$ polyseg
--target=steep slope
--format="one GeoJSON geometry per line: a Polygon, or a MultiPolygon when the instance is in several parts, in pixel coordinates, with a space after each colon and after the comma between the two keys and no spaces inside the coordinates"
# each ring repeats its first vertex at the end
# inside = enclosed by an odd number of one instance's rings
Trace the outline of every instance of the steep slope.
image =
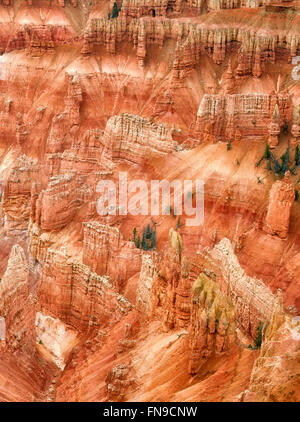
{"type": "MultiPolygon", "coordinates": [[[[300,100],[296,66],[300,48],[298,2],[240,1],[123,0],[115,3],[104,0],[88,1],[9,0],[0,2],[0,193],[0,401],[299,401],[299,341],[300,284],[298,278],[300,238],[298,191],[300,156],[300,100]],[[165,179],[183,186],[186,181],[194,181],[185,196],[162,207],[156,215],[149,215],[151,183],[165,179]],[[189,226],[189,211],[178,212],[188,198],[194,207],[198,196],[195,180],[204,181],[204,218],[200,225],[189,226]],[[126,185],[141,181],[140,206],[149,212],[126,213],[121,199],[126,185]],[[116,198],[109,215],[102,215],[98,208],[101,189],[107,181],[116,198]]],[[[132,187],[127,196],[132,204],[135,191],[132,187]]]]}

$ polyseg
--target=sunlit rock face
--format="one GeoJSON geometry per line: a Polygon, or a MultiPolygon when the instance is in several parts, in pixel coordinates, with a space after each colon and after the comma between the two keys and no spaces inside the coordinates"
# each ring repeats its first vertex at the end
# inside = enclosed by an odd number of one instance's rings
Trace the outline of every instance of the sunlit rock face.
{"type": "MultiPolygon", "coordinates": [[[[176,401],[299,401],[300,225],[299,227],[300,101],[296,61],[300,53],[300,30],[299,5],[293,1],[277,2],[249,0],[125,0],[116,2],[105,0],[1,0],[0,9],[0,401],[176,401]],[[188,226],[189,211],[183,206],[182,215],[177,215],[178,203],[160,207],[156,214],[124,213],[124,184],[119,185],[120,174],[127,177],[128,199],[139,193],[139,200],[151,210],[151,182],[164,180],[184,186],[184,181],[204,181],[204,218],[200,225],[188,226]],[[109,215],[99,213],[100,186],[113,182],[114,202],[108,205],[109,215]],[[142,182],[142,191],[131,189],[136,182],[142,182]]],[[[195,206],[198,191],[194,184],[181,198],[195,206]]]]}
{"type": "Polygon", "coordinates": [[[41,312],[37,312],[35,321],[37,337],[36,341],[39,345],[43,345],[48,352],[49,352],[52,359],[60,370],[64,370],[66,361],[70,352],[76,343],[76,332],[65,326],[59,319],[55,319],[49,316],[45,315],[44,316],[41,312]]]}

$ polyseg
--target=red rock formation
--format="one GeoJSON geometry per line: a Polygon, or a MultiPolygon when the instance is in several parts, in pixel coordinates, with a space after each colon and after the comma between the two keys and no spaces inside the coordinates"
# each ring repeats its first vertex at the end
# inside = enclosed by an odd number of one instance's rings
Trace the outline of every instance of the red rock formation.
{"type": "Polygon", "coordinates": [[[29,295],[29,270],[24,251],[17,243],[12,249],[8,263],[7,269],[0,285],[1,308],[0,315],[4,319],[3,323],[6,331],[5,340],[6,347],[12,350],[17,350],[20,346],[25,350],[33,347],[34,339],[34,323],[33,325],[35,301],[33,297],[29,295]],[[25,320],[23,312],[27,309],[27,316],[25,320]]]}
{"type": "Polygon", "coordinates": [[[299,368],[299,343],[300,339],[299,328],[299,321],[293,319],[284,314],[278,306],[274,311],[270,324],[267,328],[264,337],[260,354],[255,362],[251,376],[249,388],[242,397],[244,401],[262,401],[299,402],[299,378],[298,374],[299,368]]]}
{"type": "Polygon", "coordinates": [[[82,330],[99,326],[113,325],[117,321],[124,315],[131,310],[132,306],[128,300],[116,292],[108,276],[99,276],[87,266],[80,263],[72,262],[68,256],[66,250],[56,251],[52,249],[48,249],[43,268],[39,289],[39,303],[42,314],[56,317],[78,330],[82,330]]]}
{"type": "Polygon", "coordinates": [[[59,152],[70,147],[77,135],[80,122],[80,105],[82,101],[82,92],[79,79],[77,75],[72,75],[66,74],[66,78],[68,83],[68,90],[64,99],[65,107],[64,112],[57,115],[53,118],[50,133],[47,142],[47,150],[52,153],[59,152]]]}
{"type": "Polygon", "coordinates": [[[269,135],[268,142],[271,148],[275,148],[277,145],[279,141],[278,140],[278,136],[280,133],[280,113],[278,105],[276,104],[273,111],[271,121],[269,128],[269,135]]]}
{"type": "MultiPolygon", "coordinates": [[[[299,32],[300,21],[293,1],[275,5],[264,0],[187,0],[118,0],[119,17],[109,18],[114,1],[2,1],[0,7],[0,187],[4,189],[0,202],[0,400],[93,401],[206,401],[297,400],[299,391],[297,382],[299,334],[294,320],[299,310],[299,208],[293,194],[298,179],[296,166],[289,178],[274,183],[272,172],[265,168],[265,161],[255,166],[264,152],[266,139],[274,149],[274,156],[280,157],[288,142],[287,127],[291,128],[292,146],[299,142],[298,87],[294,80],[293,57],[300,54],[299,32]],[[134,227],[141,231],[151,220],[149,215],[98,215],[97,183],[107,179],[118,183],[118,172],[126,172],[129,180],[205,180],[204,220],[202,226],[188,227],[185,216],[154,216],[157,241],[156,250],[142,251],[129,240],[134,227]],[[259,322],[264,324],[262,349],[254,350],[246,347],[257,335],[259,322]],[[230,150],[220,140],[233,142],[230,150]]],[[[116,210],[121,211],[121,204],[116,200],[116,210]]]]}
{"type": "Polygon", "coordinates": [[[130,375],[130,367],[125,364],[119,364],[113,368],[108,374],[106,380],[107,386],[108,400],[121,401],[125,401],[126,396],[130,391],[130,389],[133,389],[136,383],[135,379],[130,375]]]}
{"type": "Polygon", "coordinates": [[[291,131],[292,137],[291,144],[294,145],[298,144],[299,143],[300,135],[300,106],[295,106],[294,109],[293,113],[293,117],[291,131]]]}
{"type": "Polygon", "coordinates": [[[295,196],[294,188],[291,182],[290,178],[290,174],[291,173],[287,172],[283,180],[275,182],[270,192],[269,199],[269,203],[265,223],[264,230],[272,235],[277,235],[282,238],[286,238],[289,228],[289,224],[291,208],[294,202],[295,196]]]}
{"type": "Polygon", "coordinates": [[[194,284],[192,294],[192,308],[190,328],[190,342],[191,352],[189,364],[189,372],[193,374],[198,372],[202,364],[210,357],[214,354],[220,354],[228,350],[236,341],[235,315],[233,306],[223,293],[222,294],[217,283],[209,279],[205,274],[201,274],[194,284]]]}
{"type": "Polygon", "coordinates": [[[4,188],[2,203],[2,207],[5,218],[4,226],[7,232],[13,232],[27,229],[30,215],[30,207],[31,189],[32,181],[36,179],[39,168],[36,161],[31,160],[26,156],[24,155],[17,159],[10,172],[8,179],[4,188]]]}
{"type": "Polygon", "coordinates": [[[136,248],[133,242],[128,242],[124,241],[118,229],[113,227],[95,222],[88,222],[83,224],[84,229],[83,252],[83,263],[91,268],[91,270],[100,275],[107,275],[112,279],[115,286],[119,288],[130,278],[139,272],[141,267],[141,250],[136,248]]]}
{"type": "Polygon", "coordinates": [[[171,130],[163,124],[156,125],[148,120],[140,117],[127,114],[113,117],[107,122],[103,137],[103,142],[106,146],[104,153],[114,161],[122,159],[137,164],[142,164],[148,156],[158,157],[174,151],[176,145],[172,138],[171,130]]]}
{"type": "Polygon", "coordinates": [[[53,371],[53,367],[39,355],[36,348],[35,315],[37,302],[35,290],[32,287],[30,269],[23,248],[17,244],[12,248],[6,271],[0,283],[0,317],[1,323],[0,334],[1,336],[0,343],[2,343],[0,350],[1,359],[0,370],[1,374],[8,377],[6,382],[0,384],[0,396],[6,401],[14,401],[18,400],[25,401],[41,400],[44,395],[44,388],[48,387],[53,371]]]}
{"type": "Polygon", "coordinates": [[[139,18],[143,16],[148,16],[152,17],[159,16],[166,16],[168,4],[168,0],[153,0],[151,3],[147,1],[138,1],[126,0],[122,2],[122,8],[120,12],[120,16],[125,17],[129,16],[135,18],[139,18]]]}
{"type": "Polygon", "coordinates": [[[229,240],[224,238],[212,249],[209,248],[205,249],[201,258],[202,263],[201,265],[207,275],[218,283],[221,292],[229,298],[234,306],[236,315],[236,321],[245,332],[254,338],[256,335],[256,331],[260,321],[269,322],[271,319],[274,307],[277,302],[277,298],[265,284],[260,280],[248,276],[240,265],[229,240]]]}

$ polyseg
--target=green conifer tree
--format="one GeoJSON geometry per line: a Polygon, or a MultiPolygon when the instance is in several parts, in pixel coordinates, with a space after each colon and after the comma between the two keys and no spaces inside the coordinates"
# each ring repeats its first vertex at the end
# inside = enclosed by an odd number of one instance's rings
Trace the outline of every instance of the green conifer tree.
{"type": "Polygon", "coordinates": [[[270,148],[269,144],[266,144],[264,156],[265,159],[269,159],[271,156],[270,148]]]}
{"type": "Polygon", "coordinates": [[[260,321],[258,326],[256,330],[256,336],[254,340],[254,344],[256,349],[260,348],[262,343],[263,331],[263,323],[260,321]]]}
{"type": "Polygon", "coordinates": [[[142,238],[142,242],[141,246],[143,250],[147,251],[148,249],[148,244],[146,234],[146,230],[144,227],[143,232],[142,238]]]}
{"type": "Polygon", "coordinates": [[[139,250],[141,247],[141,242],[140,235],[138,235],[136,242],[136,246],[139,250]]]}
{"type": "Polygon", "coordinates": [[[117,18],[119,13],[118,7],[116,2],[114,2],[112,13],[112,18],[117,18]]]}
{"type": "Polygon", "coordinates": [[[150,239],[151,237],[151,231],[150,224],[147,224],[146,231],[146,239],[150,239]]]}

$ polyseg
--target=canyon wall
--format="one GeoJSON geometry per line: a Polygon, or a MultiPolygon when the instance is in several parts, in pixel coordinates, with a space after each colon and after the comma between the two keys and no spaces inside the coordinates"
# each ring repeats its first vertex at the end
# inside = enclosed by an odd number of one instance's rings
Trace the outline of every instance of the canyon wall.
{"type": "Polygon", "coordinates": [[[216,141],[218,138],[235,140],[237,136],[237,131],[239,137],[244,139],[248,138],[253,139],[266,137],[268,133],[268,127],[275,105],[278,104],[280,116],[280,125],[283,126],[284,120],[290,120],[291,106],[291,101],[288,93],[279,96],[266,94],[262,95],[248,94],[250,95],[235,94],[231,95],[205,94],[201,102],[197,115],[195,125],[195,135],[203,140],[207,140],[212,135],[216,141]]]}
{"type": "MultiPolygon", "coordinates": [[[[294,76],[294,57],[300,54],[299,37],[300,22],[295,2],[195,0],[126,0],[117,3],[118,13],[113,1],[1,1],[0,12],[0,184],[1,194],[0,205],[0,400],[9,401],[190,401],[298,401],[299,387],[297,383],[299,336],[299,227],[298,179],[300,127],[299,90],[294,76]],[[129,181],[143,180],[148,187],[151,180],[205,181],[203,225],[191,227],[186,224],[187,213],[179,217],[173,208],[170,215],[123,214],[119,196],[123,186],[115,189],[117,199],[110,216],[99,214],[100,182],[117,183],[125,172],[129,181]],[[148,226],[155,234],[155,245],[144,244],[148,226]]],[[[188,195],[195,206],[196,189],[192,187],[188,195]]],[[[146,188],[140,192],[141,201],[148,201],[146,188]]]]}
{"type": "Polygon", "coordinates": [[[101,276],[92,271],[89,267],[83,264],[74,262],[69,258],[64,250],[58,251],[52,249],[48,249],[43,268],[39,289],[39,302],[42,313],[49,316],[57,317],[78,330],[88,329],[90,327],[111,325],[117,321],[132,308],[130,302],[116,291],[108,276],[101,276]]]}

